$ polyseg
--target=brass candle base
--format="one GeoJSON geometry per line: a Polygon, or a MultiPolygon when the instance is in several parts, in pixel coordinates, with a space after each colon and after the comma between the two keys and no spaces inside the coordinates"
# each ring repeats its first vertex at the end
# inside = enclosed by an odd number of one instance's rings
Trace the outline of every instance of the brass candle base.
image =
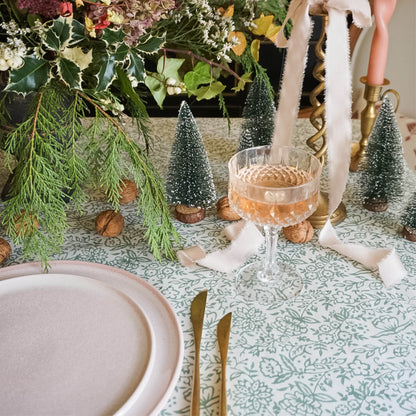
{"type": "MultiPolygon", "coordinates": [[[[328,219],[329,207],[328,193],[321,191],[319,198],[318,207],[316,211],[308,218],[308,220],[314,228],[319,229],[323,228],[328,219]]],[[[337,208],[332,214],[330,218],[331,224],[335,226],[340,223],[346,218],[347,214],[345,205],[341,202],[337,208]]]]}
{"type": "Polygon", "coordinates": [[[389,85],[390,81],[385,78],[382,85],[373,85],[367,84],[367,77],[360,77],[360,81],[365,85],[364,97],[367,102],[367,105],[361,113],[361,139],[359,143],[354,143],[352,146],[352,153],[350,165],[350,171],[356,172],[357,171],[362,160],[365,156],[368,140],[377,116],[376,107],[375,109],[376,103],[381,99],[381,91],[383,87],[389,85]]]}
{"type": "MultiPolygon", "coordinates": [[[[326,39],[326,31],[329,21],[328,14],[323,11],[319,11],[310,14],[322,17],[322,28],[320,37],[315,46],[315,55],[318,61],[315,66],[313,72],[314,78],[319,82],[310,95],[310,100],[312,107],[312,112],[310,116],[310,121],[317,131],[314,135],[307,139],[307,145],[314,151],[314,155],[320,159],[323,166],[326,162],[327,150],[325,113],[325,102],[320,102],[318,98],[325,89],[325,55],[323,47],[326,39]]],[[[328,208],[329,206],[327,193],[321,191],[318,203],[318,207],[314,214],[308,218],[309,221],[314,228],[321,229],[327,221],[329,216],[328,208]]],[[[329,219],[333,225],[340,224],[346,217],[346,210],[345,206],[342,202],[329,219]]]]}

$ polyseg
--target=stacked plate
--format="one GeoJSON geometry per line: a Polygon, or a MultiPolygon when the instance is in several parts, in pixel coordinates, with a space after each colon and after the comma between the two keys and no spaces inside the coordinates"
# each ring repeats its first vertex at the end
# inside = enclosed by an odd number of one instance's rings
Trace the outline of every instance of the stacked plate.
{"type": "Polygon", "coordinates": [[[122,270],[97,264],[82,262],[57,261],[51,263],[51,271],[44,275],[38,262],[4,268],[0,270],[0,392],[1,414],[26,415],[64,414],[69,415],[153,415],[158,413],[166,403],[178,379],[183,357],[183,344],[182,333],[175,314],[165,298],[155,289],[143,280],[122,270]]]}

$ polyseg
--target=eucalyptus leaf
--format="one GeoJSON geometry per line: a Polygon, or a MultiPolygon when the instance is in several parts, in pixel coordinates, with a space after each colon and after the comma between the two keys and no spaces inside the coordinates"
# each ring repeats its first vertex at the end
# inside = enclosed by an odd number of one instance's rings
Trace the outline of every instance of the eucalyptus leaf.
{"type": "Polygon", "coordinates": [[[20,69],[12,70],[10,72],[9,84],[6,86],[5,90],[26,94],[36,90],[50,81],[50,65],[48,61],[42,58],[38,58],[31,56],[24,58],[24,64],[20,69]]]}
{"type": "Polygon", "coordinates": [[[152,76],[147,76],[145,80],[145,85],[148,87],[152,94],[159,107],[162,108],[163,103],[166,96],[166,92],[167,90],[165,86],[161,81],[156,78],[152,76]]]}
{"type": "Polygon", "coordinates": [[[72,89],[81,89],[81,71],[80,67],[70,60],[65,58],[60,58],[57,63],[58,71],[60,77],[64,83],[72,89]]]}

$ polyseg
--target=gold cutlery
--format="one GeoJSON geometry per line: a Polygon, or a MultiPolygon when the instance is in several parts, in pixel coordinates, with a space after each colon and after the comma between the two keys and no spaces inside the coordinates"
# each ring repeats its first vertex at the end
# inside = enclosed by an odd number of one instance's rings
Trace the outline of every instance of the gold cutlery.
{"type": "Polygon", "coordinates": [[[195,343],[195,354],[194,371],[191,404],[191,416],[199,416],[200,412],[200,375],[199,371],[200,351],[200,346],[201,342],[205,309],[207,296],[207,290],[204,290],[193,299],[191,306],[191,319],[193,328],[195,343]]]}
{"type": "Polygon", "coordinates": [[[220,354],[221,360],[221,377],[220,400],[220,409],[219,416],[226,416],[227,412],[227,401],[226,378],[226,368],[228,349],[231,324],[232,313],[230,312],[222,318],[219,322],[217,326],[217,337],[219,345],[220,354]]]}

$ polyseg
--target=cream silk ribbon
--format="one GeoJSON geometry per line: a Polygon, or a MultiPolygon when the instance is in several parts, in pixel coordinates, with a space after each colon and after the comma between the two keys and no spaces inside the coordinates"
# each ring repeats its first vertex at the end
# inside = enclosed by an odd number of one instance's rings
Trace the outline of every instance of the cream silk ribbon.
{"type": "MultiPolygon", "coordinates": [[[[290,145],[299,108],[308,44],[312,29],[312,24],[309,13],[327,11],[329,19],[327,30],[327,38],[325,60],[325,112],[327,131],[329,182],[329,217],[341,202],[348,178],[352,135],[351,118],[351,72],[349,58],[349,41],[346,15],[350,10],[356,27],[372,26],[371,12],[368,0],[291,0],[288,13],[276,40],[276,47],[288,47],[283,79],[280,92],[279,105],[276,113],[273,145],[290,145]],[[290,38],[287,40],[284,35],[284,27],[290,18],[293,26],[290,38]]],[[[361,263],[368,268],[377,268],[386,287],[391,286],[401,281],[406,272],[394,249],[375,249],[352,244],[343,244],[338,238],[329,219],[320,233],[319,240],[322,245],[332,249],[361,263]]]]}

